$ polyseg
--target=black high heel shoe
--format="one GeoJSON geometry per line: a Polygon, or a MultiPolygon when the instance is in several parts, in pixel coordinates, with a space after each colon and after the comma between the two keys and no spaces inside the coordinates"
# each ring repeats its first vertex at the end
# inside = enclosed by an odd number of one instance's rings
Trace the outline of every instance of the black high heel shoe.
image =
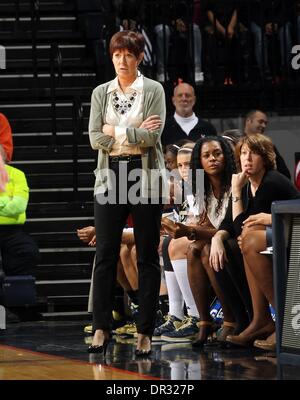
{"type": "Polygon", "coordinates": [[[90,345],[88,348],[88,353],[93,353],[102,354],[103,352],[104,358],[106,355],[107,348],[109,341],[109,340],[106,341],[102,344],[104,345],[90,345]]]}
{"type": "Polygon", "coordinates": [[[199,332],[197,338],[192,343],[192,347],[195,348],[202,348],[207,341],[210,335],[212,334],[213,330],[212,326],[212,322],[208,321],[200,321],[198,325],[199,327],[199,332]]]}
{"type": "Polygon", "coordinates": [[[105,338],[103,344],[101,345],[90,345],[88,348],[88,353],[98,354],[102,354],[102,352],[105,358],[106,354],[106,353],[109,342],[111,338],[110,335],[109,336],[105,338]]]}
{"type": "Polygon", "coordinates": [[[135,356],[138,357],[146,357],[150,356],[150,355],[152,351],[150,348],[150,350],[146,350],[140,349],[142,350],[136,349],[135,352],[135,356]]]}

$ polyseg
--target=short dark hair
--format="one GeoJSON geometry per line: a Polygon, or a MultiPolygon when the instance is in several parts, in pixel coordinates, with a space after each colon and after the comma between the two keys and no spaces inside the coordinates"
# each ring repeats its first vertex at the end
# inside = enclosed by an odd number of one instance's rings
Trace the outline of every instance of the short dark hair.
{"type": "Polygon", "coordinates": [[[165,155],[168,152],[172,153],[173,155],[177,156],[178,151],[180,148],[181,147],[175,144],[170,144],[165,147],[165,155]]]}
{"type": "Polygon", "coordinates": [[[116,50],[121,50],[126,49],[135,55],[136,59],[144,51],[145,41],[143,35],[138,32],[126,30],[118,32],[113,35],[110,41],[109,50],[111,58],[116,50]]]}
{"type": "Polygon", "coordinates": [[[245,124],[247,120],[252,118],[255,114],[259,112],[260,113],[267,115],[265,111],[257,109],[253,109],[251,110],[246,114],[244,120],[244,122],[245,124]]]}
{"type": "Polygon", "coordinates": [[[258,154],[263,158],[265,165],[266,170],[272,170],[276,169],[276,155],[273,144],[270,138],[262,134],[255,134],[243,137],[237,144],[235,149],[237,161],[240,167],[240,161],[241,149],[244,144],[252,151],[256,154],[258,154]]]}

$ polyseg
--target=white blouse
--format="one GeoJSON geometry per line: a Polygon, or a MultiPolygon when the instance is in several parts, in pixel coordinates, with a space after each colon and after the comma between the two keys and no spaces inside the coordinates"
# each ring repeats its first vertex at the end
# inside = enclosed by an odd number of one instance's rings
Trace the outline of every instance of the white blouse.
{"type": "Polygon", "coordinates": [[[221,207],[217,212],[218,203],[218,199],[214,196],[212,189],[210,192],[208,196],[208,202],[207,215],[210,221],[215,228],[218,229],[225,216],[228,206],[229,200],[231,193],[231,189],[230,191],[225,193],[224,196],[221,207]]]}
{"type": "Polygon", "coordinates": [[[109,155],[112,156],[127,154],[141,154],[141,148],[137,145],[133,146],[128,144],[126,133],[126,127],[139,127],[143,121],[143,75],[140,74],[132,84],[127,88],[125,94],[121,89],[118,82],[118,77],[115,78],[108,87],[107,93],[112,93],[107,109],[106,116],[106,123],[115,127],[115,142],[109,155]]]}

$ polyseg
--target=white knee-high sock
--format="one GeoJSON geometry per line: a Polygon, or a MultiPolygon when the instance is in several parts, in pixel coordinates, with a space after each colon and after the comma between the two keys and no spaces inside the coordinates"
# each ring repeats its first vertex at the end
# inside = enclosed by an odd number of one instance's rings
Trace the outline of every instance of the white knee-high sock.
{"type": "Polygon", "coordinates": [[[185,302],[187,308],[188,314],[188,315],[193,316],[199,317],[199,314],[193,297],[188,278],[187,269],[187,259],[181,259],[179,260],[171,260],[172,265],[176,276],[177,280],[179,286],[185,302]]]}
{"type": "Polygon", "coordinates": [[[183,319],[184,315],[184,302],[182,294],[175,275],[174,271],[165,271],[165,276],[168,293],[169,303],[169,314],[175,316],[181,320],[183,319]]]}

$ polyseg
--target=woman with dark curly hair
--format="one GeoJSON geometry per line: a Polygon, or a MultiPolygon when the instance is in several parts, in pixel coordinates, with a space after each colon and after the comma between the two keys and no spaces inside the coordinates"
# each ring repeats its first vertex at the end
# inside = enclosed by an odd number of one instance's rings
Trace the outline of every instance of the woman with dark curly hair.
{"type": "Polygon", "coordinates": [[[272,291],[272,269],[268,266],[258,269],[254,258],[249,260],[249,254],[250,236],[250,231],[264,229],[264,236],[266,240],[266,224],[263,219],[256,218],[257,224],[249,228],[250,216],[265,216],[271,213],[271,205],[273,201],[299,198],[299,193],[292,183],[284,176],[276,170],[276,156],[272,142],[269,138],[261,134],[255,134],[242,138],[236,147],[236,154],[239,161],[241,172],[232,176],[232,200],[228,208],[227,214],[218,231],[212,239],[212,243],[210,255],[210,265],[217,273],[217,278],[233,310],[235,306],[231,294],[233,286],[240,292],[242,297],[246,299],[246,292],[242,289],[248,282],[253,308],[253,317],[250,324],[238,334],[227,336],[226,341],[239,346],[252,346],[257,339],[265,339],[274,332],[275,328],[269,309],[269,302],[274,306],[272,291]],[[227,253],[226,240],[231,236],[236,244],[236,250],[240,253],[237,242],[242,250],[242,259],[237,268],[233,269],[232,256],[227,253]],[[246,276],[242,274],[245,269],[246,276]]]}
{"type": "Polygon", "coordinates": [[[164,326],[167,331],[161,328],[161,339],[169,341],[179,341],[197,338],[193,346],[203,345],[212,330],[212,322],[209,311],[210,307],[209,294],[210,282],[222,304],[225,321],[230,327],[234,327],[234,317],[230,310],[227,306],[223,295],[216,281],[214,273],[210,268],[204,269],[202,263],[202,258],[208,256],[207,248],[204,254],[203,249],[215,233],[225,215],[229,200],[231,177],[236,170],[232,149],[225,139],[221,137],[206,137],[197,141],[193,151],[191,161],[193,194],[199,215],[197,223],[184,225],[180,223],[163,225],[165,229],[174,239],[169,246],[169,254],[174,270],[179,267],[186,270],[190,289],[199,315],[197,326],[188,320],[178,328],[173,330],[171,326],[164,326]],[[204,169],[204,202],[200,201],[203,196],[203,187],[197,187],[196,171],[204,169]]]}
{"type": "MultiPolygon", "coordinates": [[[[199,188],[196,187],[195,172],[200,169],[204,169],[204,208],[206,212],[203,214],[204,222],[214,227],[215,233],[226,213],[231,192],[231,180],[232,174],[236,172],[236,167],[235,158],[230,143],[222,137],[218,137],[213,139],[218,142],[223,154],[224,160],[223,168],[215,170],[215,165],[218,164],[218,156],[222,155],[213,146],[213,141],[209,146],[207,138],[200,139],[197,143],[194,149],[191,165],[193,176],[193,192],[195,197],[199,199],[199,188]],[[207,167],[207,163],[212,168],[213,174],[207,167]],[[210,156],[209,150],[210,146],[213,150],[210,156]]],[[[187,254],[188,264],[188,272],[189,280],[192,291],[201,319],[199,326],[199,331],[196,339],[193,343],[193,347],[202,347],[207,341],[213,330],[213,326],[212,319],[210,315],[210,298],[209,294],[211,285],[222,306],[224,318],[223,325],[218,335],[218,341],[223,342],[227,334],[234,332],[236,327],[239,323],[228,306],[223,293],[219,285],[216,280],[215,273],[209,268],[207,263],[210,247],[210,243],[202,239],[200,233],[194,232],[197,239],[190,247],[187,254]]]]}

